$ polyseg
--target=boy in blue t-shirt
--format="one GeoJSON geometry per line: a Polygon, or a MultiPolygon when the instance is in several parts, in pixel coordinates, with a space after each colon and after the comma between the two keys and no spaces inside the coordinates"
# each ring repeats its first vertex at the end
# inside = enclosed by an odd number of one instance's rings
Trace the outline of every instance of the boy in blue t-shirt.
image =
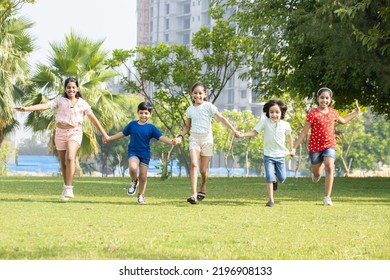
{"type": "Polygon", "coordinates": [[[150,150],[150,140],[154,138],[165,143],[175,145],[174,141],[162,135],[158,128],[152,124],[148,123],[148,121],[152,115],[152,105],[148,102],[141,102],[138,106],[137,113],[139,118],[138,120],[134,120],[127,124],[123,130],[112,136],[109,136],[107,142],[119,139],[125,136],[131,135],[128,147],[128,161],[130,177],[132,181],[128,188],[128,195],[133,196],[135,193],[139,184],[138,204],[145,204],[144,195],[147,182],[147,174],[151,155],[150,150]],[[139,168],[139,176],[136,175],[139,168]]]}

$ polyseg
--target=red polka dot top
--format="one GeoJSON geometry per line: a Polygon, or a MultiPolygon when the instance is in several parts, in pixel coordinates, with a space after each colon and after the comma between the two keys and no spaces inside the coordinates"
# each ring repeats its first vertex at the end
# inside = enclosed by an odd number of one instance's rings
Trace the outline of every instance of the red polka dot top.
{"type": "Polygon", "coordinates": [[[322,113],[317,107],[308,113],[306,120],[307,122],[311,123],[311,132],[309,140],[309,152],[320,152],[328,148],[336,148],[336,143],[335,134],[334,123],[338,121],[340,116],[337,111],[330,107],[328,113],[322,113]]]}

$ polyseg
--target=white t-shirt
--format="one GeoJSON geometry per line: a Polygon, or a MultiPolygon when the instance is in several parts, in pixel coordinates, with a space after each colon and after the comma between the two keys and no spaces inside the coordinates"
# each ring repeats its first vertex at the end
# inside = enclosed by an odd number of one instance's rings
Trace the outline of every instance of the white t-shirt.
{"type": "Polygon", "coordinates": [[[286,146],[286,135],[291,135],[292,130],[290,125],[288,122],[281,120],[276,123],[270,119],[266,117],[266,118],[261,119],[259,123],[255,126],[254,130],[258,132],[264,131],[264,155],[271,157],[284,157],[289,155],[289,151],[286,146]]]}
{"type": "Polygon", "coordinates": [[[187,108],[186,113],[186,117],[190,119],[191,119],[191,132],[193,133],[206,134],[212,133],[211,119],[218,110],[216,106],[213,104],[209,102],[203,102],[201,105],[197,106],[192,105],[187,108]]]}

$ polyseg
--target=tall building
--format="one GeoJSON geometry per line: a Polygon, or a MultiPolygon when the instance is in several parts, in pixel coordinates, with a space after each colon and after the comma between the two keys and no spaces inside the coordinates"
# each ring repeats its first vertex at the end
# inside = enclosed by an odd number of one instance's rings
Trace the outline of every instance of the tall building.
{"type": "MultiPolygon", "coordinates": [[[[168,44],[176,44],[185,45],[191,50],[191,41],[193,36],[201,27],[205,26],[211,29],[214,23],[208,14],[210,4],[211,0],[138,0],[137,5],[137,45],[154,45],[160,42],[164,42],[168,44]]],[[[262,104],[258,103],[258,98],[254,97],[248,87],[248,82],[240,80],[238,77],[240,73],[237,73],[228,83],[219,97],[215,104],[222,113],[224,109],[241,111],[250,110],[256,116],[260,116],[262,112],[262,104]]],[[[220,165],[217,161],[221,161],[218,156],[212,163],[213,166],[220,165]]]]}
{"type": "MultiPolygon", "coordinates": [[[[201,27],[205,26],[211,28],[214,23],[208,14],[208,12],[211,0],[138,0],[137,5],[137,45],[154,45],[160,42],[164,42],[170,44],[182,44],[191,49],[191,41],[193,36],[201,27]]],[[[255,116],[260,116],[262,107],[257,98],[253,96],[248,88],[248,81],[241,81],[237,76],[241,73],[236,73],[235,77],[231,79],[215,104],[216,104],[221,112],[225,109],[238,111],[251,110],[255,116]]]]}

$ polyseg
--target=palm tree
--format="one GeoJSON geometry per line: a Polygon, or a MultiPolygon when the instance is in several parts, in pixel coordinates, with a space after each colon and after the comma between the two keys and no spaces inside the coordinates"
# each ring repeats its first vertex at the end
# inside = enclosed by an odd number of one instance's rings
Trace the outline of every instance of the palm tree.
{"type": "Polygon", "coordinates": [[[27,56],[33,51],[33,38],[26,32],[32,27],[32,23],[23,17],[17,18],[17,12],[22,6],[24,1],[2,1],[0,8],[0,147],[4,140],[5,136],[16,128],[18,124],[14,113],[13,104],[22,97],[23,93],[18,86],[24,86],[27,82],[26,78],[29,70],[29,66],[27,62],[27,56]]]}
{"type": "MultiPolygon", "coordinates": [[[[93,112],[107,131],[116,123],[121,122],[126,116],[125,104],[121,95],[113,95],[104,88],[104,85],[107,80],[117,75],[113,70],[107,69],[103,63],[109,53],[101,50],[103,41],[99,41],[95,42],[71,32],[72,34],[65,36],[65,42],[51,43],[52,52],[49,56],[49,65],[41,64],[37,66],[37,70],[31,79],[33,83],[29,97],[25,102],[27,106],[46,102],[64,94],[63,82],[66,77],[74,76],[78,79],[82,96],[92,107],[93,112]]],[[[44,111],[36,111],[29,114],[26,123],[35,132],[51,131],[53,136],[55,125],[55,113],[51,110],[44,111]]],[[[98,152],[98,143],[95,137],[96,129],[86,117],[83,127],[83,139],[79,155],[83,157],[94,155],[98,152]]]]}

